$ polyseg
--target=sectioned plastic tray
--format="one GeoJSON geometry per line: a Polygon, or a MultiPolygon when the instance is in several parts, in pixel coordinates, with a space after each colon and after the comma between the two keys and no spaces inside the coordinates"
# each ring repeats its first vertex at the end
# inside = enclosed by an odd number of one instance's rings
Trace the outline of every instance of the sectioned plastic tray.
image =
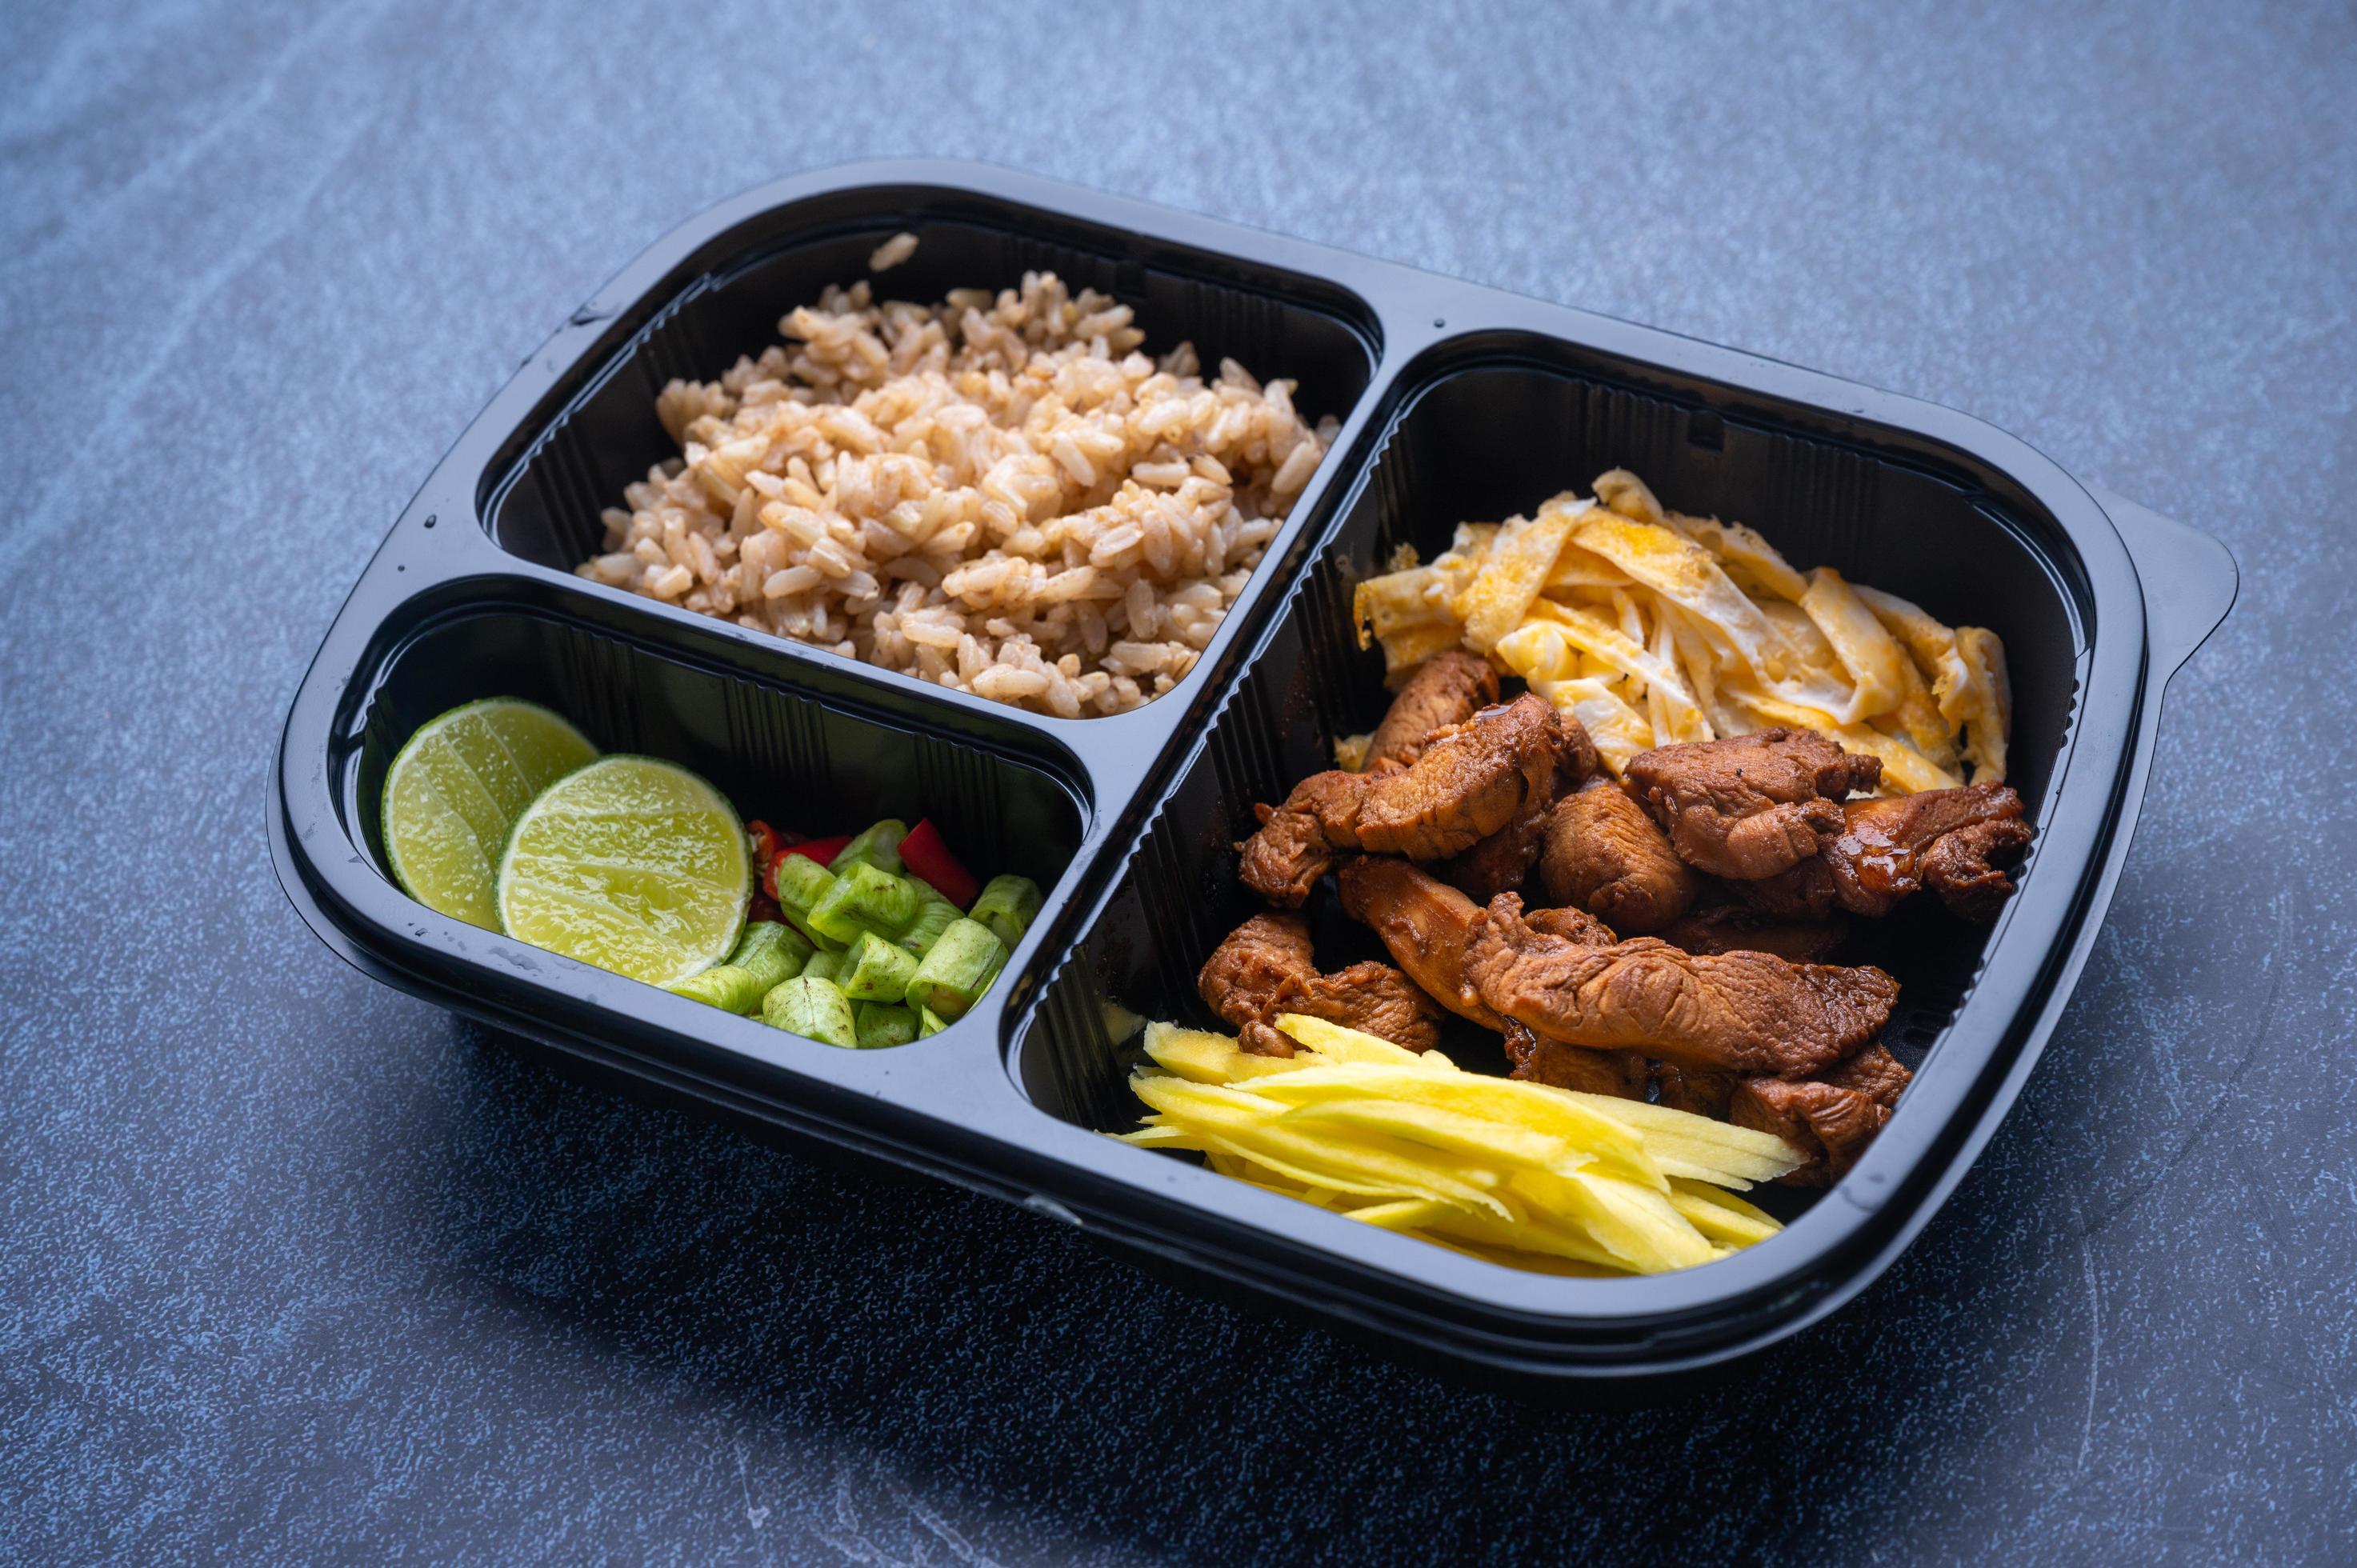
{"type": "MultiPolygon", "coordinates": [[[[1369,1338],[1419,1362],[1531,1393],[1578,1394],[1679,1376],[1755,1349],[1834,1310],[1887,1267],[1952,1190],[2007,1111],[2053,1027],[2108,904],[2140,805],[2165,682],[2232,606],[2234,564],[2208,537],[2082,486],[2017,439],[1951,411],[1674,336],[1158,208],[974,165],[866,163],[776,183],[699,217],[658,243],[561,326],[462,437],[410,504],[339,615],[294,701],[279,754],[270,833],[281,882],[320,938],[368,973],[668,1094],[1023,1203],[1189,1284],[1369,1338]],[[1825,564],[2004,637],[2017,695],[2012,772],[2039,829],[2020,891],[1985,936],[1923,911],[1873,934],[1904,998],[1886,1039],[1919,1073],[1867,1158],[1825,1196],[1779,1194],[1789,1229],[1731,1259],[1666,1277],[1583,1281],[1517,1273],[1346,1220],[1098,1134],[1135,1122],[1124,1083],[1135,1015],[1204,1022],[1193,972],[1249,903],[1232,874],[1253,800],[1275,799],[1381,712],[1380,657],[1359,650],[1348,616],[1351,586],[1401,542],[1435,551],[1459,520],[1503,517],[1619,465],[1640,472],[1671,506],[1749,521],[1802,564],[1825,564]],[[776,320],[904,229],[920,237],[916,257],[887,280],[897,297],[1011,284],[1040,266],[1135,304],[1154,351],[1179,340],[1298,382],[1304,413],[1340,418],[1341,435],[1198,667],[1175,691],[1127,715],[1068,721],[1036,716],[576,578],[605,504],[668,450],[651,404],[670,376],[709,376],[774,339],[776,320]],[[704,773],[753,813],[789,800],[812,823],[931,813],[979,865],[1027,872],[1049,890],[1045,908],[983,1007],[937,1036],[890,1051],[837,1051],[441,918],[404,897],[386,874],[375,811],[385,765],[417,724],[461,700],[501,693],[535,698],[574,717],[601,746],[667,756],[704,773]]],[[[1321,962],[1373,951],[1367,937],[1321,929],[1321,962]]],[[[1448,1047],[1472,1066],[1495,1047],[1469,1030],[1448,1047]]]]}

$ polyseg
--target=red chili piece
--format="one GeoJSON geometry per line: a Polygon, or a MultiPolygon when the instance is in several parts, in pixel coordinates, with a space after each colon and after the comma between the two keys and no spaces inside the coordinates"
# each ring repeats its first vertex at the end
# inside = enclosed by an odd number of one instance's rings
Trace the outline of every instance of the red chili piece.
{"type": "Polygon", "coordinates": [[[765,868],[779,852],[783,841],[777,831],[762,821],[757,819],[747,822],[747,831],[752,842],[755,865],[765,868]]]}
{"type": "Polygon", "coordinates": [[[899,849],[905,868],[935,888],[961,909],[970,908],[980,892],[980,883],[954,856],[930,819],[923,819],[908,833],[899,849]]]}

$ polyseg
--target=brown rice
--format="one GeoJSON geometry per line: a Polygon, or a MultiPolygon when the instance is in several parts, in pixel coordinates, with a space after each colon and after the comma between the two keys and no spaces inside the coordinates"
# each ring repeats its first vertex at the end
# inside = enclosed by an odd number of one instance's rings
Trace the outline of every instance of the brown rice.
{"type": "Polygon", "coordinates": [[[1128,306],[1036,272],[1017,291],[954,290],[942,304],[875,303],[866,281],[793,311],[780,323],[788,343],[740,360],[715,382],[673,381],[658,398],[656,414],[682,449],[605,511],[606,550],[576,568],[581,575],[996,700],[1068,718],[1123,713],[1168,691],[1191,670],[1334,437],[1333,421],[1310,428],[1292,407],[1292,381],[1259,382],[1232,360],[1205,381],[1190,344],[1149,360],[1128,306]]]}

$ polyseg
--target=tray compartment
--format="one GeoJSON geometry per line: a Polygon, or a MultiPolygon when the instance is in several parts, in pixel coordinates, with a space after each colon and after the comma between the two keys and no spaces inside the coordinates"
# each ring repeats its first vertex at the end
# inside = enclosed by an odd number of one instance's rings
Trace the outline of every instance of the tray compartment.
{"type": "MultiPolygon", "coordinates": [[[[731,799],[742,814],[811,832],[854,831],[880,817],[931,818],[972,866],[1030,875],[1049,897],[1025,946],[1034,947],[1069,895],[1090,812],[1077,772],[1059,767],[1024,727],[1009,723],[994,741],[932,733],[780,682],[719,670],[596,627],[551,604],[481,596],[479,588],[425,596],[384,631],[328,759],[348,832],[388,884],[379,816],[384,769],[413,732],[434,715],[478,696],[518,695],[567,715],[604,750],[654,755],[700,772],[731,799]]],[[[996,1020],[1019,992],[1020,958],[972,1017],[996,1020]]],[[[447,921],[413,904],[414,926],[447,921]]]]}
{"type": "Polygon", "coordinates": [[[739,358],[779,341],[779,319],[833,284],[847,285],[866,276],[882,297],[934,301],[954,287],[1015,287],[1027,271],[1053,270],[1076,290],[1090,285],[1132,304],[1155,355],[1191,339],[1207,368],[1231,356],[1258,375],[1297,379],[1297,404],[1308,418],[1346,417],[1370,384],[1378,334],[1371,308],[1340,287],[1182,245],[1141,243],[1139,235],[971,192],[901,185],[837,192],[762,215],[714,242],[640,302],[647,317],[605,351],[585,357],[586,373],[548,398],[486,468],[480,510],[494,537],[506,550],[540,565],[567,572],[600,546],[600,509],[619,504],[624,487],[677,452],[654,416],[655,397],[671,378],[714,379],[739,358]],[[879,242],[903,230],[920,236],[915,255],[880,275],[867,273],[866,257],[879,242]]]}
{"type": "MultiPolygon", "coordinates": [[[[2075,574],[2067,539],[2013,511],[1967,468],[1932,467],[1921,453],[1882,450],[1826,428],[1803,408],[1778,408],[1725,387],[1680,386],[1563,343],[1520,334],[1489,334],[1444,346],[1415,371],[1373,462],[1157,807],[1085,934],[1050,982],[1019,1040],[1015,1070],[1033,1101],[1063,1119],[1105,1132],[1135,1125],[1139,1110],[1125,1081],[1136,1055],[1107,1025],[1106,1000],[1139,1015],[1221,1027],[1195,993],[1195,972],[1219,940],[1261,905],[1235,881],[1233,843],[1254,831],[1253,802],[1278,800],[1299,777],[1330,766],[1334,738],[1371,728],[1387,705],[1380,649],[1360,650],[1351,618],[1352,589],[1405,543],[1430,561],[1462,521],[1498,521],[1618,466],[1640,473],[1670,508],[1749,522],[1802,567],[1830,564],[1856,580],[1909,596],[1945,620],[1993,627],[2007,644],[2016,697],[2011,776],[2036,820],[2070,741],[2086,607],[2064,589],[2075,574]]],[[[1889,921],[1857,923],[1846,958],[1885,964],[1901,978],[1903,994],[1885,1040],[1910,1066],[1920,1064],[1961,1012],[2002,925],[1980,931],[1916,900],[1889,921]]],[[[1318,897],[1310,906],[1321,968],[1386,956],[1376,940],[1318,897]]],[[[1452,1019],[1442,1047],[1467,1067],[1504,1071],[1496,1036],[1452,1019]]],[[[1774,1188],[1769,1199],[1789,1216],[1808,1207],[1812,1195],[1774,1188]]]]}

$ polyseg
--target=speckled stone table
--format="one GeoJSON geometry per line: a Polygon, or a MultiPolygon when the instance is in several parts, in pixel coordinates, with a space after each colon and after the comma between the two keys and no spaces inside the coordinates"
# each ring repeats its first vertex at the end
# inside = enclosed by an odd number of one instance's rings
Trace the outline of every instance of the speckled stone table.
{"type": "Polygon", "coordinates": [[[2346,1063],[2356,991],[2357,569],[2349,510],[2357,489],[2357,21],[2345,5],[1980,9],[1945,5],[1154,6],[1114,27],[1000,6],[348,6],[190,4],[8,7],[0,21],[0,1560],[868,1562],[1546,1560],[2346,1562],[2357,1556],[2357,1079],[2346,1063]],[[410,490],[522,356],[644,243],[694,209],[784,170],[893,152],[977,156],[1232,218],[1749,348],[1974,411],[2094,479],[2226,540],[2244,570],[2241,607],[2175,685],[2141,835],[2075,1004],[2007,1125],[1910,1254],[1835,1319],[1677,1404],[1623,1414],[1541,1413],[1435,1383],[1317,1333],[1242,1317],[1153,1283],[1046,1222],[948,1189],[850,1176],[557,1077],[491,1036],[362,980],[310,938],[278,893],[264,847],[264,768],[287,697],[328,618],[410,490]]]}

